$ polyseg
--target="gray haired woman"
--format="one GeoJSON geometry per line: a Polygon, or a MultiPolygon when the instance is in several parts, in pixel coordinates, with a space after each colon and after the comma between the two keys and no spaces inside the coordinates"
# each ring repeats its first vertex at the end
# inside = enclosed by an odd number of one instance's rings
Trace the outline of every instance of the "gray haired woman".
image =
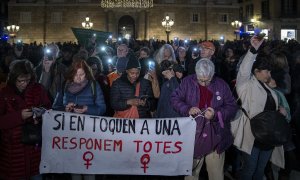
{"type": "Polygon", "coordinates": [[[163,60],[168,60],[172,62],[177,63],[173,47],[172,46],[168,44],[164,44],[158,51],[158,52],[155,57],[155,59],[159,65],[163,60]]]}
{"type": "Polygon", "coordinates": [[[204,58],[198,61],[195,68],[196,74],[191,75],[186,77],[175,91],[171,94],[171,101],[174,109],[183,116],[193,116],[195,119],[197,124],[195,137],[194,156],[193,169],[192,176],[187,176],[185,180],[198,180],[200,170],[204,161],[206,161],[209,179],[216,179],[220,180],[224,179],[223,169],[225,156],[225,150],[231,145],[233,140],[230,129],[230,121],[234,116],[237,110],[237,106],[228,84],[218,77],[214,76],[215,71],[215,67],[212,61],[204,58]]]}

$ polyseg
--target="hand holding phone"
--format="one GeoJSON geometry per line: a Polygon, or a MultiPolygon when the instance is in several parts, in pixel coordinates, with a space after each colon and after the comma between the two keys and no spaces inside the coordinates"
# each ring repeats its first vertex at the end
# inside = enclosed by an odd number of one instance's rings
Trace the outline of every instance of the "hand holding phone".
{"type": "Polygon", "coordinates": [[[75,105],[73,111],[74,113],[78,113],[82,114],[86,112],[87,112],[88,108],[86,105],[75,105]]]}
{"type": "Polygon", "coordinates": [[[256,35],[258,40],[260,41],[267,35],[265,33],[261,33],[257,35],[256,35]]]}
{"type": "Polygon", "coordinates": [[[76,105],[75,104],[74,109],[83,109],[84,108],[83,105],[76,105]]]}
{"type": "Polygon", "coordinates": [[[33,117],[33,118],[37,118],[42,117],[43,114],[45,113],[46,109],[42,107],[32,107],[33,117]]]}

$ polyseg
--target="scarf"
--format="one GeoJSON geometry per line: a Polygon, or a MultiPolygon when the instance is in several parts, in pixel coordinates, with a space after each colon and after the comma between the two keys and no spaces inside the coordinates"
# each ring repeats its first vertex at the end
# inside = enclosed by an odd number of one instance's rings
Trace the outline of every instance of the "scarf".
{"type": "Polygon", "coordinates": [[[80,83],[78,83],[72,82],[68,84],[67,89],[70,93],[75,94],[79,92],[88,84],[88,80],[87,79],[85,80],[80,83]]]}

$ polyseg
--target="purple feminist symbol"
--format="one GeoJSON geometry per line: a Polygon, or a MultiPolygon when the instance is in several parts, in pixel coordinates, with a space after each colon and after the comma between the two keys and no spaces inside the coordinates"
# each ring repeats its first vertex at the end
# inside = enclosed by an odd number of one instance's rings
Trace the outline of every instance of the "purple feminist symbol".
{"type": "Polygon", "coordinates": [[[91,165],[93,164],[89,162],[92,161],[94,157],[93,153],[89,151],[88,151],[84,153],[83,156],[83,160],[87,162],[83,165],[86,165],[86,169],[88,169],[90,165],[91,165]]]}
{"type": "Polygon", "coordinates": [[[143,166],[141,168],[145,169],[144,170],[144,173],[146,173],[146,169],[148,168],[147,164],[149,164],[150,160],[150,155],[149,154],[145,154],[141,157],[140,161],[143,166]]]}

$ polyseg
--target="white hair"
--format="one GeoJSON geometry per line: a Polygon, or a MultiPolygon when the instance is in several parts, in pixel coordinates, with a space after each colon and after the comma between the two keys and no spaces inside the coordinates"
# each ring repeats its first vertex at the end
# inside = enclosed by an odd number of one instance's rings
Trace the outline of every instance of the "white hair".
{"type": "Polygon", "coordinates": [[[158,63],[159,65],[163,60],[167,60],[165,59],[164,58],[164,50],[167,49],[170,51],[171,55],[168,60],[172,62],[177,63],[173,47],[172,46],[168,44],[164,44],[158,51],[157,55],[156,55],[155,59],[158,63]]]}
{"type": "Polygon", "coordinates": [[[207,77],[212,78],[215,72],[215,68],[214,63],[209,59],[207,58],[203,58],[201,59],[196,63],[195,70],[197,77],[201,77],[201,78],[205,77],[205,78],[207,77]]]}

